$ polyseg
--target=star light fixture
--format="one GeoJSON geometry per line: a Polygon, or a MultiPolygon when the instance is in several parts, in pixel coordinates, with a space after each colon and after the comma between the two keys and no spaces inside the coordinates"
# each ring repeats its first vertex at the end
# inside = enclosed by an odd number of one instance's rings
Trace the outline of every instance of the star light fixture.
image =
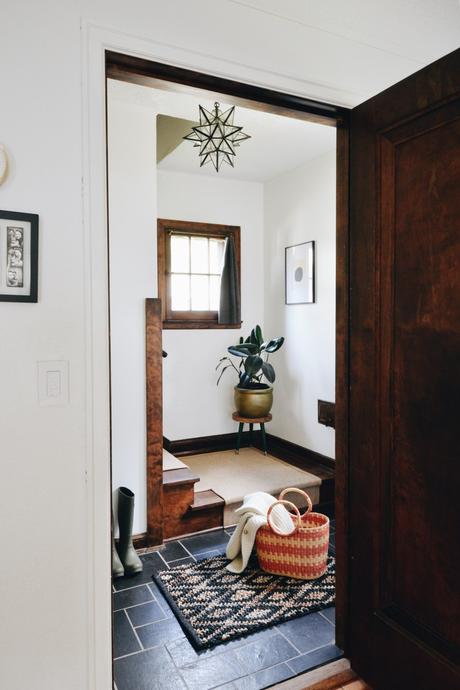
{"type": "Polygon", "coordinates": [[[243,132],[243,127],[234,125],[235,105],[222,113],[219,102],[215,102],[212,112],[200,105],[199,109],[200,117],[200,125],[192,128],[192,132],[182,138],[193,142],[194,146],[200,148],[199,155],[201,159],[200,167],[208,163],[212,163],[218,173],[221,163],[226,163],[234,167],[235,150],[241,142],[251,137],[243,132]]]}

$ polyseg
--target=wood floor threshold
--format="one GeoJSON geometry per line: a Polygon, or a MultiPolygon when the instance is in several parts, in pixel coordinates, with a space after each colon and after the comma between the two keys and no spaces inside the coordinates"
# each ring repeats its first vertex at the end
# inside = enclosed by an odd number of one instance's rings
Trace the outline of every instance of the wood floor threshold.
{"type": "Polygon", "coordinates": [[[356,674],[350,667],[350,663],[348,659],[341,659],[293,678],[272,686],[272,690],[371,690],[371,688],[358,678],[356,674]]]}

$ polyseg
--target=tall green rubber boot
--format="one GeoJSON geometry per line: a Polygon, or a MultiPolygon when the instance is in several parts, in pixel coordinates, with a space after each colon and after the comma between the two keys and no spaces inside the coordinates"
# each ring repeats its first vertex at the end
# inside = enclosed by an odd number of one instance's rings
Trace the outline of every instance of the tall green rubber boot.
{"type": "Polygon", "coordinates": [[[143,565],[134,548],[132,540],[132,532],[134,508],[134,493],[129,489],[125,487],[120,487],[118,491],[118,514],[119,534],[118,553],[124,568],[125,575],[132,575],[142,572],[143,565]]]}
{"type": "Polygon", "coordinates": [[[113,534],[112,530],[112,575],[114,579],[117,578],[123,577],[125,573],[123,565],[120,559],[117,551],[113,534]]]}

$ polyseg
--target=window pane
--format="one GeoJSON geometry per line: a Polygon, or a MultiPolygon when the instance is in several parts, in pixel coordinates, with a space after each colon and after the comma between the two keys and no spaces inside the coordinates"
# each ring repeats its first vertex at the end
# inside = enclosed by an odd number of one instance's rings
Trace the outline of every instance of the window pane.
{"type": "Polygon", "coordinates": [[[209,262],[208,251],[208,239],[205,237],[191,237],[191,273],[208,273],[209,262]]]}
{"type": "Polygon", "coordinates": [[[209,239],[210,268],[209,273],[219,274],[221,273],[223,252],[225,241],[216,239],[209,239]]]}
{"type": "Polygon", "coordinates": [[[188,275],[176,275],[174,273],[171,277],[171,309],[174,311],[185,311],[190,310],[190,279],[188,275]]]}
{"type": "Polygon", "coordinates": [[[187,273],[190,271],[189,256],[189,237],[187,237],[176,235],[172,235],[170,244],[171,252],[171,272],[187,273]]]}
{"type": "Polygon", "coordinates": [[[220,297],[220,276],[214,276],[210,275],[210,310],[214,311],[218,311],[219,307],[220,297]]]}
{"type": "Polygon", "coordinates": [[[209,310],[209,280],[208,276],[198,275],[191,275],[191,310],[209,310]]]}

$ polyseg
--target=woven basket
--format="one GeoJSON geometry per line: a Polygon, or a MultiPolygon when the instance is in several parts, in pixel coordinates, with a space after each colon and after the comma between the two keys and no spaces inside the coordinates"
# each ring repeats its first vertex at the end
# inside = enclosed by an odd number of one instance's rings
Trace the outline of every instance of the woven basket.
{"type": "Polygon", "coordinates": [[[261,568],[268,573],[309,580],[318,578],[326,572],[329,541],[329,518],[323,514],[312,512],[312,503],[308,495],[302,490],[295,488],[284,489],[278,500],[271,505],[267,513],[267,524],[257,530],[256,543],[257,556],[261,568]],[[279,533],[271,521],[271,513],[274,507],[279,504],[284,504],[293,510],[295,514],[291,516],[296,526],[295,531],[288,535],[279,533]],[[284,500],[284,495],[293,492],[301,494],[307,502],[307,511],[301,516],[297,507],[289,501],[284,500]]]}

